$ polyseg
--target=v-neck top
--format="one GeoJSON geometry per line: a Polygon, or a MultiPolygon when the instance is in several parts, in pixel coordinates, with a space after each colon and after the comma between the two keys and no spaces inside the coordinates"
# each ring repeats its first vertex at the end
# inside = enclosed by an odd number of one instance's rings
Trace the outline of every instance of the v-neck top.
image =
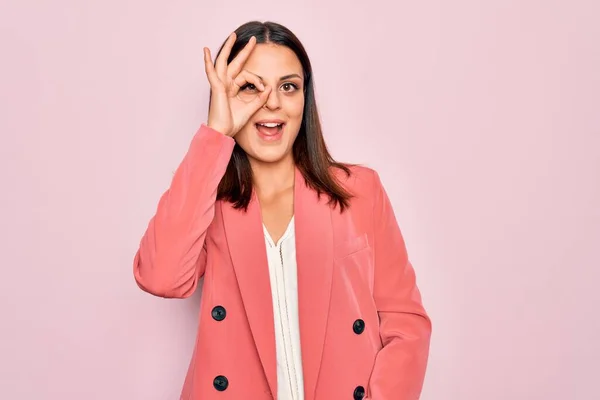
{"type": "Polygon", "coordinates": [[[295,233],[294,217],[292,217],[285,232],[276,244],[263,223],[263,228],[266,244],[269,271],[274,315],[274,323],[276,343],[277,377],[277,400],[304,400],[302,365],[298,311],[297,265],[296,260],[295,233]]]}

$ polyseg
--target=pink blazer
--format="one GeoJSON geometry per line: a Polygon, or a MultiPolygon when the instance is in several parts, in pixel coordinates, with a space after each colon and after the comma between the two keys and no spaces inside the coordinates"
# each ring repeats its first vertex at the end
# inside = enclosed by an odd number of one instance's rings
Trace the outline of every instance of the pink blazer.
{"type": "MultiPolygon", "coordinates": [[[[413,270],[389,200],[376,172],[364,167],[353,167],[351,178],[340,173],[339,178],[354,195],[349,209],[342,213],[326,204],[326,196],[319,198],[306,185],[302,174],[297,170],[294,199],[300,329],[305,393],[305,400],[411,400],[420,398],[429,352],[431,323],[423,307],[413,270]]],[[[181,400],[240,399],[266,400],[275,398],[277,387],[274,321],[267,258],[259,204],[255,196],[246,212],[236,210],[227,203],[215,201],[218,184],[226,169],[235,143],[233,139],[202,125],[193,138],[168,190],[164,193],[142,239],[134,260],[134,277],[141,290],[165,298],[187,298],[196,290],[199,278],[204,277],[197,341],[181,393],[181,400]]]]}

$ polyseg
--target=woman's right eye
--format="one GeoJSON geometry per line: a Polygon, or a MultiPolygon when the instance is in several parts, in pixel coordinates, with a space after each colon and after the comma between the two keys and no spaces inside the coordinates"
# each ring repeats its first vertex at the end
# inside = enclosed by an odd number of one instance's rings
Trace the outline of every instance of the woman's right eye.
{"type": "Polygon", "coordinates": [[[245,85],[241,88],[241,90],[246,91],[252,91],[256,90],[256,89],[255,85],[249,83],[245,85]]]}

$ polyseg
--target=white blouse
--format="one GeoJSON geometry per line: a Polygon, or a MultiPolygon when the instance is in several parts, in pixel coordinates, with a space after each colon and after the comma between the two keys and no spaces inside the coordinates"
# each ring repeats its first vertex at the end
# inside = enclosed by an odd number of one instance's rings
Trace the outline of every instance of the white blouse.
{"type": "Polygon", "coordinates": [[[263,223],[263,227],[266,244],[273,304],[276,342],[277,376],[277,400],[304,400],[302,365],[298,312],[297,272],[294,225],[293,216],[288,226],[278,243],[274,243],[263,223]]]}

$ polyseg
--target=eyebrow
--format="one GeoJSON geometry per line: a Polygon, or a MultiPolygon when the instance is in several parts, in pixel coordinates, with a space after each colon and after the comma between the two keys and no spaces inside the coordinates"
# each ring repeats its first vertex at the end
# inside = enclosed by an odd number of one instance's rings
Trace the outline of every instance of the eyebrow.
{"type": "MultiPolygon", "coordinates": [[[[280,81],[281,81],[293,78],[297,78],[302,79],[302,77],[298,74],[294,73],[292,74],[285,75],[281,77],[280,76],[280,81]]],[[[258,76],[260,80],[264,80],[263,77],[256,75],[258,76]]]]}
{"type": "Polygon", "coordinates": [[[280,80],[285,80],[293,78],[298,78],[302,79],[302,77],[298,74],[295,73],[293,74],[286,75],[281,77],[280,80]]]}

